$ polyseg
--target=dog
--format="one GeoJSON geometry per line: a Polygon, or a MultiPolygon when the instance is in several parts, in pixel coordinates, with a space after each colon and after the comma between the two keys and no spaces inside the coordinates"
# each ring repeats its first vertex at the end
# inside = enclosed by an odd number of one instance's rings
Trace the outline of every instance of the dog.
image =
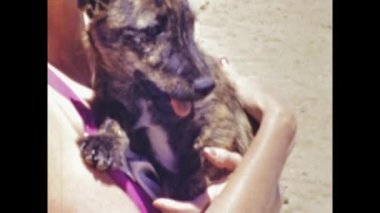
{"type": "Polygon", "coordinates": [[[243,154],[253,139],[254,133],[248,117],[235,96],[235,92],[226,78],[217,61],[199,49],[193,37],[195,17],[186,0],[79,0],[79,6],[90,18],[90,24],[85,33],[95,75],[93,85],[95,93],[91,106],[96,115],[99,133],[79,139],[82,156],[85,162],[103,171],[120,167],[125,157],[124,152],[128,144],[132,151],[147,158],[157,171],[161,188],[160,196],[183,200],[193,199],[202,192],[215,180],[228,174],[225,170],[215,168],[201,156],[200,151],[205,147],[220,147],[243,154]]]}

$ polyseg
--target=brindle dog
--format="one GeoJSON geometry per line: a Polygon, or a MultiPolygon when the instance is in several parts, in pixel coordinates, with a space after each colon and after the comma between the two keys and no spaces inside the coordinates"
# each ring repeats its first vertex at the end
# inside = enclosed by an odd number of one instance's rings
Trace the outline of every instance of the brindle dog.
{"type": "Polygon", "coordinates": [[[98,133],[80,140],[83,158],[86,162],[100,170],[104,170],[120,166],[124,156],[124,151],[127,143],[133,151],[146,157],[154,165],[159,177],[163,196],[184,200],[191,199],[203,192],[211,181],[226,175],[226,171],[215,168],[200,155],[200,149],[209,146],[221,147],[244,154],[253,137],[253,132],[247,116],[234,95],[234,90],[228,83],[216,60],[201,52],[194,40],[193,35],[195,18],[186,0],[81,0],[78,5],[91,17],[90,25],[86,33],[90,51],[93,57],[95,73],[94,86],[95,96],[92,102],[92,107],[96,114],[100,128],[98,133]]]}

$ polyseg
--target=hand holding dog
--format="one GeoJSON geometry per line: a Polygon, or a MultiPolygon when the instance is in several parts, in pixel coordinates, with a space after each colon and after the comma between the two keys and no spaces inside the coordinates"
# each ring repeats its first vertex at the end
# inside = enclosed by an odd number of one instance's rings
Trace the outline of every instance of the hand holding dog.
{"type": "Polygon", "coordinates": [[[249,114],[260,123],[260,127],[252,144],[248,151],[243,158],[239,155],[219,148],[214,148],[210,150],[204,150],[205,157],[216,166],[229,169],[234,172],[225,179],[208,187],[205,193],[191,201],[185,202],[166,199],[158,199],[154,201],[154,205],[164,213],[180,213],[219,212],[223,209],[223,212],[278,212],[280,211],[283,200],[279,187],[279,178],[287,158],[295,144],[293,139],[296,132],[296,123],[294,110],[273,92],[267,89],[258,79],[252,76],[245,78],[235,73],[227,60],[221,60],[226,75],[231,84],[235,89],[240,102],[249,114]],[[206,151],[216,150],[214,155],[206,151]]]}
{"type": "MultiPolygon", "coordinates": [[[[203,212],[214,198],[219,195],[222,190],[223,190],[227,183],[228,177],[216,182],[212,185],[207,188],[206,192],[200,195],[192,201],[179,201],[171,199],[163,198],[156,199],[153,204],[153,205],[164,213],[194,213],[203,212]]],[[[239,164],[242,158],[240,154],[233,152],[228,151],[224,149],[215,147],[208,147],[203,150],[202,153],[203,156],[214,165],[219,168],[224,168],[233,171],[239,164]]]]}

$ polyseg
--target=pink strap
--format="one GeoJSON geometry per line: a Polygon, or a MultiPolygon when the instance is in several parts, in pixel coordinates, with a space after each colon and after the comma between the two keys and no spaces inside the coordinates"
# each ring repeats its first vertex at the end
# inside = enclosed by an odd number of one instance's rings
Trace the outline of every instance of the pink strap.
{"type": "MultiPolygon", "coordinates": [[[[83,104],[83,100],[76,95],[70,87],[51,70],[48,65],[48,84],[53,87],[53,88],[71,101],[84,121],[85,127],[85,133],[92,134],[96,132],[96,126],[95,126],[92,112],[83,104]]],[[[126,174],[119,170],[109,171],[109,174],[114,180],[126,193],[132,200],[140,210],[141,213],[158,212],[152,205],[152,202],[148,195],[143,191],[141,187],[132,180],[126,174]]]]}
{"type": "Polygon", "coordinates": [[[85,128],[85,132],[89,134],[91,134],[96,133],[97,129],[94,123],[92,112],[83,104],[83,100],[77,96],[69,86],[61,79],[48,67],[48,84],[53,87],[53,88],[71,101],[84,121],[85,128]]]}

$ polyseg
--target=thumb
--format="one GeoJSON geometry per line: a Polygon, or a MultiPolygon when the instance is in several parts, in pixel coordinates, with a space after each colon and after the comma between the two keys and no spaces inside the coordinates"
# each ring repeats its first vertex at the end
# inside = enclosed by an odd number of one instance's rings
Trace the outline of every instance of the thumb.
{"type": "Polygon", "coordinates": [[[215,147],[206,147],[202,150],[202,154],[210,163],[219,168],[224,168],[229,170],[232,171],[238,166],[242,159],[242,156],[238,153],[226,150],[226,149],[215,147]]]}

